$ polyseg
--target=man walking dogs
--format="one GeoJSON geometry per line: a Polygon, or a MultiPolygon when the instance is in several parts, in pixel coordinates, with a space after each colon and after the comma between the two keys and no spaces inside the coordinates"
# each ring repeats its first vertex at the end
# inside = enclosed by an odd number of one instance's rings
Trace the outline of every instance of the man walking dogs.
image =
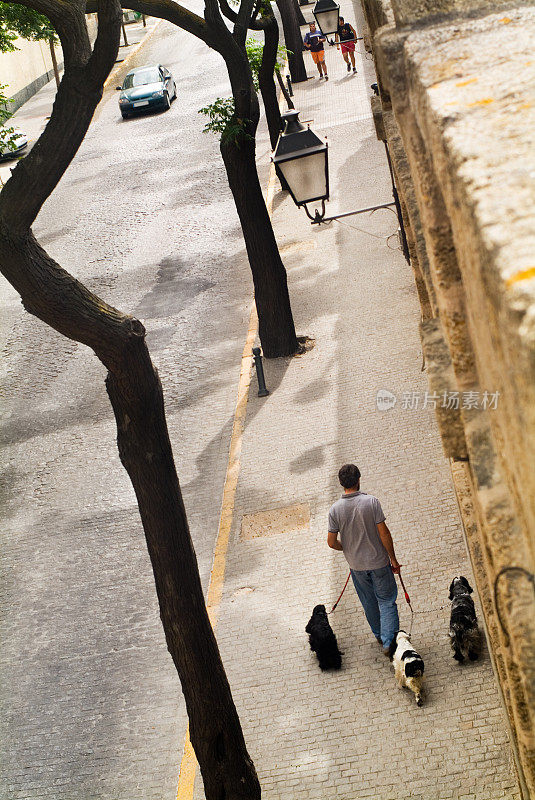
{"type": "Polygon", "coordinates": [[[324,44],[325,38],[320,31],[316,31],[316,24],[312,21],[309,25],[309,31],[304,38],[304,46],[311,51],[312,58],[318,69],[320,79],[324,78],[328,81],[327,69],[325,61],[324,44]]]}
{"type": "Polygon", "coordinates": [[[360,470],[353,464],[345,464],[339,471],[338,476],[345,493],[334,503],[329,512],[328,527],[328,546],[334,550],[342,551],[349,565],[354,585],[371,629],[386,654],[389,646],[399,628],[399,620],[396,602],[397,596],[397,587],[394,573],[399,573],[401,567],[396,558],[392,539],[379,500],[372,495],[360,491],[360,470]]]}

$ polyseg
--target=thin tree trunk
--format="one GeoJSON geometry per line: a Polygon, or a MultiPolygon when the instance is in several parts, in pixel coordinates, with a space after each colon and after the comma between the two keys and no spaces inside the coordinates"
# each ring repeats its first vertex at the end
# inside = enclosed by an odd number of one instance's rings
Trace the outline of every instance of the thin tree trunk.
{"type": "Polygon", "coordinates": [[[283,24],[284,38],[286,48],[290,51],[288,57],[291,78],[293,83],[297,83],[307,80],[307,75],[303,57],[303,42],[298,21],[295,0],[276,0],[283,24]]]}
{"type": "MultiPolygon", "coordinates": [[[[259,85],[264,105],[270,139],[271,147],[275,149],[282,127],[282,122],[274,78],[276,64],[278,52],[279,30],[277,22],[272,13],[268,25],[263,28],[264,34],[264,43],[261,66],[259,73],[259,85]]],[[[275,169],[283,190],[287,190],[288,186],[281,169],[276,166],[275,169]]]]}
{"type": "Polygon", "coordinates": [[[19,163],[0,194],[0,270],[21,296],[25,309],[65,336],[89,346],[108,370],[106,385],[117,423],[119,455],[135,489],[150,556],[167,644],[180,677],[190,722],[190,736],[201,768],[207,800],[260,800],[260,786],[247,749],[206,608],[167,429],[161,385],[145,344],[145,331],[141,322],[110,307],[53,261],[35,239],[30,228],[39,210],[60,179],[84,137],[102,93],[102,86],[116,58],[121,26],[120,6],[112,0],[103,0],[99,5],[98,36],[91,56],[83,10],[69,5],[70,15],[66,21],[61,4],[47,6],[47,12],[61,39],[65,61],[65,71],[48,125],[29,155],[19,163]]]}
{"type": "Polygon", "coordinates": [[[52,38],[50,38],[49,41],[50,50],[53,67],[54,74],[57,88],[59,88],[60,80],[58,67],[56,55],[55,50],[54,42],[52,38]]]}
{"type": "Polygon", "coordinates": [[[124,19],[123,18],[122,25],[122,35],[123,33],[124,46],[128,46],[128,42],[126,32],[124,21],[124,19]]]}
{"type": "Polygon", "coordinates": [[[287,284],[287,275],[280,256],[256,170],[254,141],[242,140],[237,144],[221,141],[221,150],[229,183],[240,219],[254,282],[255,298],[259,321],[259,335],[265,357],[279,357],[292,355],[299,351],[299,344],[296,337],[287,284]]]}
{"type": "Polygon", "coordinates": [[[272,13],[268,25],[263,29],[264,35],[264,43],[261,66],[258,74],[259,86],[263,101],[270,138],[271,147],[275,148],[281,129],[281,118],[279,106],[274,79],[274,72],[278,53],[279,31],[277,21],[272,13]]]}
{"type": "Polygon", "coordinates": [[[303,26],[307,24],[306,20],[301,9],[301,5],[296,1],[298,0],[293,0],[295,1],[296,13],[299,26],[303,26]]]}

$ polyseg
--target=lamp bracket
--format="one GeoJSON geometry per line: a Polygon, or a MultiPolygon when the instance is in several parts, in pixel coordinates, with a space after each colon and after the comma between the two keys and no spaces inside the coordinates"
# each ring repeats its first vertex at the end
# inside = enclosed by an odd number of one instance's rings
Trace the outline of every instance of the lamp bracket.
{"type": "Polygon", "coordinates": [[[342,41],[337,42],[333,39],[328,39],[330,38],[326,37],[328,44],[331,46],[339,45],[344,44],[348,42],[353,42],[360,41],[364,39],[364,37],[358,37],[342,41]]]}
{"type": "Polygon", "coordinates": [[[304,209],[309,219],[312,220],[312,224],[318,224],[324,221],[325,213],[325,201],[323,198],[322,203],[321,214],[316,208],[314,217],[310,213],[305,202],[303,205],[304,209]]]}
{"type": "Polygon", "coordinates": [[[324,223],[348,216],[355,215],[388,207],[395,206],[395,202],[391,202],[364,208],[349,212],[343,213],[325,218],[325,201],[322,199],[322,207],[321,214],[316,208],[314,217],[311,215],[304,203],[304,207],[307,215],[312,221],[312,224],[319,224],[324,223]]]}

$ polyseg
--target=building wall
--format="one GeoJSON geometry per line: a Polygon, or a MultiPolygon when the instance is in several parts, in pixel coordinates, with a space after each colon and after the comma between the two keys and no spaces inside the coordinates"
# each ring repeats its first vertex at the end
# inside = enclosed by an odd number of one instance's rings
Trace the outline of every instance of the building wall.
{"type": "Polygon", "coordinates": [[[378,136],[388,142],[401,198],[411,260],[422,308],[421,334],[430,389],[437,398],[437,416],[445,454],[450,461],[484,615],[489,647],[508,715],[519,774],[526,798],[535,796],[535,266],[535,196],[533,132],[535,128],[535,62],[532,57],[535,34],[535,3],[498,0],[362,0],[381,93],[373,102],[378,136]],[[457,398],[460,407],[445,407],[439,398],[457,398]]]}
{"type": "MultiPolygon", "coordinates": [[[[33,42],[18,38],[14,43],[18,50],[11,53],[0,53],[0,83],[9,86],[4,93],[14,101],[10,106],[10,111],[14,112],[46,83],[54,77],[52,61],[49,44],[45,42],[33,42]]],[[[62,65],[63,59],[61,47],[59,44],[55,49],[58,66],[62,65]]]]}

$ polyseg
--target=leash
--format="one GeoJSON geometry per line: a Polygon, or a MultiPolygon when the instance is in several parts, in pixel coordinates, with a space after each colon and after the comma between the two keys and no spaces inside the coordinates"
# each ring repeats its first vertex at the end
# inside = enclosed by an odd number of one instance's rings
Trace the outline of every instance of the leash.
{"type": "Polygon", "coordinates": [[[347,577],[346,582],[337,600],[330,611],[326,613],[330,614],[334,612],[337,606],[340,601],[343,594],[346,588],[348,583],[351,576],[351,572],[350,572],[347,577]]]}
{"type": "MultiPolygon", "coordinates": [[[[400,572],[397,573],[404,592],[405,599],[410,609],[411,613],[411,617],[409,635],[410,636],[412,635],[412,631],[414,615],[414,611],[412,607],[410,598],[402,577],[400,572]]],[[[349,573],[341,593],[330,611],[326,613],[330,614],[334,612],[342,597],[348,584],[349,580],[351,576],[351,571],[349,573]]]]}
{"type": "Polygon", "coordinates": [[[410,625],[409,636],[411,636],[414,616],[414,611],[411,604],[410,598],[401,575],[401,572],[397,572],[398,576],[405,595],[405,599],[410,609],[411,613],[411,620],[410,625]]]}

